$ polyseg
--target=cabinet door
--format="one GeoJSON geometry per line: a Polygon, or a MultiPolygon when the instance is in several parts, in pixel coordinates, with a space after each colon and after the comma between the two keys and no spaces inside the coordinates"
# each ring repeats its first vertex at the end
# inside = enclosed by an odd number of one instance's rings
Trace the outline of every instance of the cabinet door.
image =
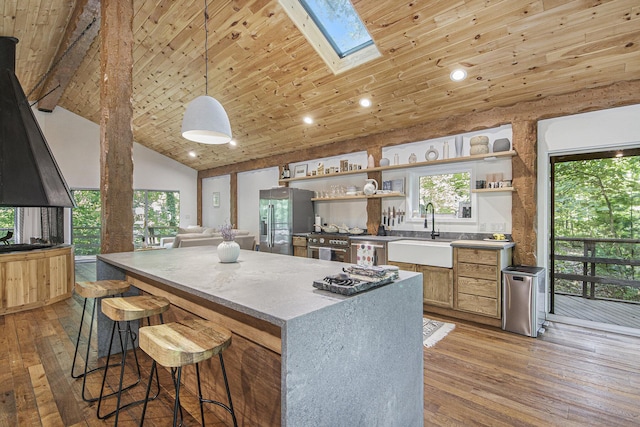
{"type": "Polygon", "coordinates": [[[417,265],[416,271],[423,273],[423,302],[430,305],[453,308],[453,270],[448,268],[436,267],[417,265]]]}

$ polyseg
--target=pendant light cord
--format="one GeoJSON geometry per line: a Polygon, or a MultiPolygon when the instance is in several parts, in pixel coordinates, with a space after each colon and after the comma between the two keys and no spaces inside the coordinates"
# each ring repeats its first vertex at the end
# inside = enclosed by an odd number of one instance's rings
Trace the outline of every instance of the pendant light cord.
{"type": "Polygon", "coordinates": [[[207,22],[209,18],[207,4],[207,0],[204,0],[204,6],[205,4],[204,13],[205,22],[204,20],[205,36],[205,95],[209,96],[208,95],[208,31],[207,22]]]}

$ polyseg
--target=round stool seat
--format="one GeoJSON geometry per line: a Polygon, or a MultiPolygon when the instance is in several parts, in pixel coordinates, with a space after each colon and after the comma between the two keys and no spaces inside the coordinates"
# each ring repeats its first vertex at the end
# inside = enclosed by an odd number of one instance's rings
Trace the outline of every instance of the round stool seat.
{"type": "Polygon", "coordinates": [[[163,313],[168,310],[170,303],[166,298],[152,295],[140,295],[142,296],[116,297],[102,300],[102,312],[113,321],[128,321],[141,319],[163,313]]]}
{"type": "Polygon", "coordinates": [[[202,319],[192,319],[179,322],[143,327],[139,331],[139,347],[153,359],[165,367],[179,367],[198,363],[210,358],[226,349],[231,343],[231,332],[213,322],[202,319]]]}
{"type": "Polygon", "coordinates": [[[120,294],[129,290],[130,285],[127,281],[121,280],[99,280],[101,281],[85,282],[75,282],[75,290],[77,294],[85,298],[98,298],[120,294]]]}

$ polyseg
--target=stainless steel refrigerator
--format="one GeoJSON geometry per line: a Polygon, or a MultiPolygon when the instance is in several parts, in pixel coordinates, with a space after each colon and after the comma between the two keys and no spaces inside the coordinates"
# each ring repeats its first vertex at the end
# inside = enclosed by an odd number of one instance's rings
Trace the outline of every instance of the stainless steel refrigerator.
{"type": "Polygon", "coordinates": [[[259,212],[260,218],[260,232],[259,251],[289,255],[293,255],[292,234],[297,233],[311,232],[314,224],[314,212],[312,198],[314,194],[312,191],[294,188],[280,187],[266,190],[260,190],[259,212]]]}

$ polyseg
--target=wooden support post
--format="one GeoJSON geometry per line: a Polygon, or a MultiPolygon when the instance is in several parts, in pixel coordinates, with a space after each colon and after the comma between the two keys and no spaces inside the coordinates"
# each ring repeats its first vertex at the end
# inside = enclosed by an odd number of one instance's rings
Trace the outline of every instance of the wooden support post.
{"type": "MultiPolygon", "coordinates": [[[[382,199],[378,198],[369,198],[367,201],[367,231],[369,234],[376,235],[381,222],[382,199]]],[[[378,165],[380,160],[382,157],[382,150],[380,146],[376,146],[369,149],[366,156],[373,155],[375,164],[373,165],[378,165]]],[[[368,172],[367,175],[368,179],[375,179],[381,187],[382,185],[382,172],[378,171],[368,172]]]]}
{"type": "Polygon", "coordinates": [[[517,154],[512,160],[513,186],[515,190],[512,196],[512,236],[516,245],[513,252],[514,264],[519,265],[537,265],[537,185],[536,181],[537,171],[537,122],[533,120],[513,121],[512,129],[513,146],[517,154]]]}
{"type": "Polygon", "coordinates": [[[203,179],[198,173],[197,184],[197,220],[196,224],[201,225],[203,224],[203,216],[202,212],[203,204],[203,198],[202,191],[203,183],[203,179]]]}
{"type": "Polygon", "coordinates": [[[133,162],[132,101],[133,35],[133,0],[101,0],[100,53],[101,134],[100,142],[101,190],[102,213],[101,252],[108,253],[129,251],[133,250],[133,162]]]}

